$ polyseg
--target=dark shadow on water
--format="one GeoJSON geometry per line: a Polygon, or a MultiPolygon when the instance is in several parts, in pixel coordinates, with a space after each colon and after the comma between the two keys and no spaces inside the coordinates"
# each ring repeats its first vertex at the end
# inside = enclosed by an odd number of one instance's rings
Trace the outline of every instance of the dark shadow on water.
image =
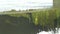
{"type": "MultiPolygon", "coordinates": [[[[53,30],[55,33],[56,29],[55,28],[60,25],[60,24],[58,25],[57,26],[57,20],[59,20],[60,21],[60,19],[59,18],[54,20],[54,25],[53,23],[54,27],[52,28],[51,29],[50,25],[45,25],[44,27],[39,24],[36,26],[30,19],[29,21],[30,18],[25,17],[21,16],[19,17],[15,17],[7,15],[0,15],[0,34],[37,34],[37,32],[45,31],[49,31],[53,30]]],[[[60,22],[58,22],[59,24],[60,22]]],[[[31,15],[30,14],[30,16],[31,16],[31,15]]]]}
{"type": "Polygon", "coordinates": [[[37,29],[33,23],[29,23],[29,18],[27,18],[22,16],[18,17],[15,17],[7,15],[0,15],[0,34],[36,34],[38,30],[37,29]]]}

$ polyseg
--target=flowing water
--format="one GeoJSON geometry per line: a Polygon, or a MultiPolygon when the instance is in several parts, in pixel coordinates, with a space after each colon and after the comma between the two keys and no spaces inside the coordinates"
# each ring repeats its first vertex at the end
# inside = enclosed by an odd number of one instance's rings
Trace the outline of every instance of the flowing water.
{"type": "MultiPolygon", "coordinates": [[[[57,33],[57,30],[56,33],[53,33],[53,31],[47,31],[49,32],[43,31],[36,34],[60,34],[60,27],[57,33]]],[[[57,28],[56,27],[56,29],[57,29],[57,28]]]]}

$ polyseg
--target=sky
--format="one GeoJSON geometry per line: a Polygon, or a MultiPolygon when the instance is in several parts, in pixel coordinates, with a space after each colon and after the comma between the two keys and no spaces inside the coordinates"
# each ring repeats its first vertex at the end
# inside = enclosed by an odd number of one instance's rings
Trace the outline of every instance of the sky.
{"type": "Polygon", "coordinates": [[[42,8],[49,7],[53,6],[53,0],[0,0],[0,11],[9,10],[14,9],[18,10],[21,9],[22,10],[29,9],[34,8],[32,9],[37,8],[42,8]]]}

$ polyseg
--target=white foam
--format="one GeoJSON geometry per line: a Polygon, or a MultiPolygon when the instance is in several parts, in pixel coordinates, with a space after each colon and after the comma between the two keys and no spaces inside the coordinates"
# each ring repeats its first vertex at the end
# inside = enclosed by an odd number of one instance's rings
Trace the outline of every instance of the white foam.
{"type": "MultiPolygon", "coordinates": [[[[53,31],[49,31],[47,32],[43,31],[36,34],[53,34],[53,31]]],[[[60,34],[60,28],[59,28],[58,32],[54,33],[56,34],[60,34]]],[[[56,29],[57,29],[57,28],[56,27],[56,29]]]]}

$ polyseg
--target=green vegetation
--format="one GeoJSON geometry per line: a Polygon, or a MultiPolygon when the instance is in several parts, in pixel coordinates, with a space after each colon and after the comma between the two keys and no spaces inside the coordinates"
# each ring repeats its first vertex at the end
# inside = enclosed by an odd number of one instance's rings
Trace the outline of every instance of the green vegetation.
{"type": "MultiPolygon", "coordinates": [[[[0,20],[2,23],[7,23],[7,24],[15,25],[15,26],[18,26],[21,25],[22,23],[32,23],[33,25],[37,26],[36,28],[37,28],[37,31],[38,29],[41,29],[42,32],[44,30],[45,31],[53,30],[54,32],[56,32],[56,29],[55,28],[60,28],[59,26],[60,26],[60,10],[59,9],[50,9],[50,10],[39,11],[38,10],[32,13],[15,13],[15,12],[18,12],[15,10],[9,11],[8,13],[11,13],[11,14],[3,14],[0,16],[0,20]],[[4,16],[7,16],[6,18],[4,16]],[[14,15],[13,13],[15,13],[14,15]],[[12,13],[12,12],[14,12],[12,13]],[[20,17],[22,17],[20,18],[20,17]],[[14,21],[16,21],[14,22],[14,21]],[[16,24],[18,24],[16,25],[16,24]],[[1,16],[2,16],[2,17],[1,16]],[[4,17],[4,18],[3,18],[4,17]],[[21,24],[20,24],[21,23],[21,24]]],[[[31,9],[30,11],[35,11],[31,9]]],[[[7,13],[6,11],[5,13],[7,13]]],[[[27,12],[27,11],[26,11],[27,12]]],[[[3,12],[4,13],[4,12],[3,12]]],[[[24,25],[24,24],[23,24],[24,25]]],[[[27,25],[28,25],[28,24],[27,25]]]]}

